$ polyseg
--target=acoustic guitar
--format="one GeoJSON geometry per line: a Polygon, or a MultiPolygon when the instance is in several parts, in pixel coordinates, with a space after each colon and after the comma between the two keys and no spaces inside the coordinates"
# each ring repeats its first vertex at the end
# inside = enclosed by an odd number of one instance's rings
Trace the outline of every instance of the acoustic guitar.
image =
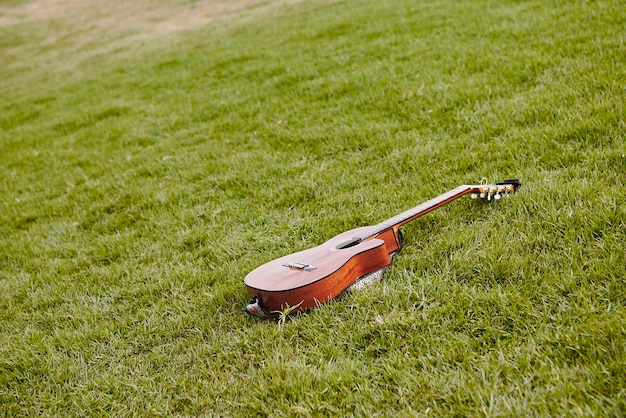
{"type": "Polygon", "coordinates": [[[488,185],[463,185],[395,216],[374,226],[356,228],[342,233],[320,245],[309,249],[284,256],[264,264],[250,272],[244,279],[251,301],[245,311],[256,317],[279,319],[285,312],[292,313],[313,308],[340,296],[349,288],[365,278],[373,276],[389,267],[395,254],[399,251],[402,245],[402,236],[400,227],[466,194],[471,194],[473,198],[482,198],[488,201],[495,201],[516,191],[522,185],[518,179],[510,179],[499,183],[488,185]]]}

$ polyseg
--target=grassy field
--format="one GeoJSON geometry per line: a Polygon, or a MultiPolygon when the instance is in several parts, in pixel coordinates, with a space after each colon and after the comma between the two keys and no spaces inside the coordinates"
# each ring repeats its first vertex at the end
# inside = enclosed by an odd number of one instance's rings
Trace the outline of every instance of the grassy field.
{"type": "MultiPolygon", "coordinates": [[[[446,416],[623,416],[626,411],[626,71],[626,9],[621,1],[356,0],[253,3],[216,19],[197,19],[185,29],[156,30],[165,17],[151,14],[142,26],[102,25],[81,16],[89,9],[28,19],[28,1],[0,1],[0,411],[1,415],[123,416],[135,415],[282,416],[446,416]],[[478,182],[484,177],[493,181],[519,176],[524,184],[518,195],[494,205],[463,198],[404,227],[406,245],[383,281],[281,325],[257,321],[241,312],[247,301],[243,277],[262,262],[321,243],[346,229],[379,222],[461,184],[478,182]]],[[[144,1],[145,7],[173,12],[201,6],[188,0],[144,1]]]]}

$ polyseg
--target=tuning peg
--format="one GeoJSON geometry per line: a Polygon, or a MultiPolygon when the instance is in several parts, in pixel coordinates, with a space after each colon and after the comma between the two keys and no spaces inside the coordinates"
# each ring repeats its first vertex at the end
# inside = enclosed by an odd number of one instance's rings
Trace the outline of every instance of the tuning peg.
{"type": "Polygon", "coordinates": [[[501,195],[499,194],[495,194],[494,198],[495,200],[499,200],[501,199],[501,195]]]}
{"type": "Polygon", "coordinates": [[[470,195],[471,199],[476,199],[478,198],[478,194],[477,193],[473,193],[470,195]]]}

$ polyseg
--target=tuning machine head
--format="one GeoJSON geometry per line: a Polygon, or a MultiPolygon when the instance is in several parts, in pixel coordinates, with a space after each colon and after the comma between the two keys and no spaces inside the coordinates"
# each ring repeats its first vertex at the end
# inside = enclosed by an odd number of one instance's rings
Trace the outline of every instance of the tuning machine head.
{"type": "Polygon", "coordinates": [[[510,192],[510,188],[506,186],[492,185],[488,185],[480,187],[479,192],[479,196],[484,199],[488,201],[495,200],[500,200],[502,195],[510,192]]]}
{"type": "Polygon", "coordinates": [[[507,196],[512,193],[516,191],[521,186],[521,182],[517,179],[511,179],[492,185],[482,185],[478,187],[478,193],[472,193],[471,197],[475,199],[479,197],[488,201],[495,200],[500,200],[503,196],[507,196]]]}

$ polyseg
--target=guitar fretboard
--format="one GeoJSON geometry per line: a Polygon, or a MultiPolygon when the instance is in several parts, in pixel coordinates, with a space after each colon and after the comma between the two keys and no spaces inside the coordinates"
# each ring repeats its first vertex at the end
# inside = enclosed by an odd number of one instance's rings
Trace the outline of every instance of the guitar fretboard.
{"type": "Polygon", "coordinates": [[[419,217],[468,193],[476,192],[481,186],[462,185],[450,191],[399,214],[376,225],[371,227],[363,233],[355,237],[362,241],[375,236],[386,230],[397,226],[398,228],[403,225],[419,217]]]}

